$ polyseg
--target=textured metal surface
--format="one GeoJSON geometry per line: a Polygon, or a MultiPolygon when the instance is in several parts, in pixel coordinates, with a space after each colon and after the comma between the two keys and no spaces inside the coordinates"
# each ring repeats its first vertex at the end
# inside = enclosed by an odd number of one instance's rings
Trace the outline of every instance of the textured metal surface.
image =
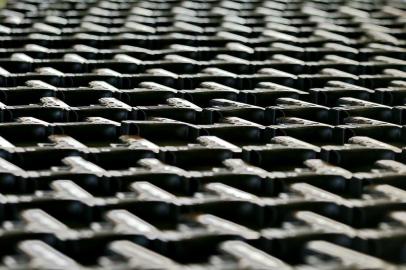
{"type": "Polygon", "coordinates": [[[191,0],[183,1],[149,0],[13,0],[0,10],[0,262],[0,268],[23,269],[313,269],[402,269],[406,262],[406,59],[405,39],[406,5],[404,1],[267,0],[191,0]]]}

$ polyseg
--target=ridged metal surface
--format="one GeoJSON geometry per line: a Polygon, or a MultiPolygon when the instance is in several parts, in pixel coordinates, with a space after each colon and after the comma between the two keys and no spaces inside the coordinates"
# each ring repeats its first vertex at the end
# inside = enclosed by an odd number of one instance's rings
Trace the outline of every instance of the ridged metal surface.
{"type": "Polygon", "coordinates": [[[405,38],[406,6],[405,1],[279,0],[229,0],[143,1],[119,0],[13,0],[0,10],[0,243],[0,269],[246,269],[403,269],[406,262],[406,60],[405,38]]]}

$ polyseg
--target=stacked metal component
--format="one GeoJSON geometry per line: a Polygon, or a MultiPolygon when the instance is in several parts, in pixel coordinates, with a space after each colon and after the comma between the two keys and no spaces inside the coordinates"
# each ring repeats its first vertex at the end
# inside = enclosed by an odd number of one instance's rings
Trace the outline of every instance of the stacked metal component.
{"type": "Polygon", "coordinates": [[[404,1],[364,0],[183,0],[13,0],[0,13],[0,268],[23,269],[313,269],[402,269],[406,262],[406,5],[404,1]]]}

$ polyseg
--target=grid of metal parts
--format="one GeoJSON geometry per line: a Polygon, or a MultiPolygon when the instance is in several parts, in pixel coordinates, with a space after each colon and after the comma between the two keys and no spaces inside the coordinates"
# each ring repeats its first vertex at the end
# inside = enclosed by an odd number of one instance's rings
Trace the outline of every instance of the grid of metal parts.
{"type": "Polygon", "coordinates": [[[12,0],[0,12],[0,247],[0,269],[189,269],[401,269],[406,263],[406,40],[406,3],[400,0],[273,0],[12,0]]]}

